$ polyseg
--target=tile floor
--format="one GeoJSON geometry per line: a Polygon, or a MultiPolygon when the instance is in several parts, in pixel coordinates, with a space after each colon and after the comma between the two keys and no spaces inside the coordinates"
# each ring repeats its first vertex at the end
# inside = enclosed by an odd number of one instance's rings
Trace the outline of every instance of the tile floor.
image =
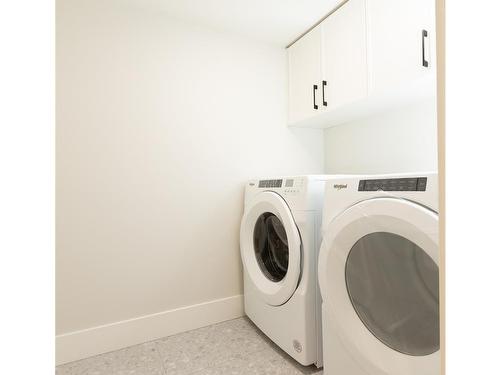
{"type": "Polygon", "coordinates": [[[248,318],[244,317],[153,341],[56,367],[56,375],[203,375],[218,375],[275,374],[280,375],[323,374],[322,370],[318,370],[315,366],[302,367],[266,337],[248,318]]]}

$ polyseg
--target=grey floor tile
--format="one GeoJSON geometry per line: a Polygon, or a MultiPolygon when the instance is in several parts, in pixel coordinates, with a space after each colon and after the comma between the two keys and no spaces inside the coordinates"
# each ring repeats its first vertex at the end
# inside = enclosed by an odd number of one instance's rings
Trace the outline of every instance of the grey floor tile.
{"type": "Polygon", "coordinates": [[[244,317],[168,337],[152,342],[139,345],[60,366],[56,368],[56,375],[213,375],[232,374],[236,375],[255,374],[298,375],[323,374],[315,366],[303,367],[265,336],[248,318],[244,317]]]}
{"type": "Polygon", "coordinates": [[[278,375],[287,373],[284,368],[286,364],[282,357],[269,350],[264,350],[262,351],[234,356],[233,358],[223,363],[211,368],[204,369],[195,373],[195,375],[221,375],[266,374],[274,374],[278,375]]]}
{"type": "Polygon", "coordinates": [[[247,318],[240,318],[211,326],[169,337],[156,341],[159,353],[162,359],[167,375],[184,375],[215,367],[243,354],[257,352],[269,347],[269,341],[255,327],[247,318]]]}
{"type": "Polygon", "coordinates": [[[303,367],[284,357],[284,353],[278,350],[271,348],[256,352],[238,355],[224,363],[210,368],[204,369],[194,373],[193,375],[256,375],[260,374],[265,375],[290,375],[313,374],[319,375],[323,372],[314,367],[303,367]]]}
{"type": "Polygon", "coordinates": [[[162,364],[158,355],[155,343],[147,343],[108,353],[78,361],[56,367],[56,375],[164,375],[162,364]]]}
{"type": "Polygon", "coordinates": [[[263,333],[246,317],[225,322],[217,326],[220,338],[225,347],[235,355],[255,352],[258,351],[269,348],[270,345],[274,345],[270,339],[263,333]]]}

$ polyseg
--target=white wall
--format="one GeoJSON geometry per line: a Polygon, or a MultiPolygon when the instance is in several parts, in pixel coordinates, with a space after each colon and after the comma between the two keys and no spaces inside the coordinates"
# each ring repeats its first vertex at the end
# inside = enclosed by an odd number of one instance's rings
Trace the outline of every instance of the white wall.
{"type": "Polygon", "coordinates": [[[242,212],[244,182],[249,178],[262,175],[320,173],[324,170],[323,135],[321,130],[291,130],[286,127],[286,54],[284,49],[177,22],[163,13],[154,13],[98,1],[61,0],[57,2],[57,304],[57,334],[64,335],[76,331],[243,293],[239,249],[239,225],[242,212]]]}
{"type": "Polygon", "coordinates": [[[361,120],[330,128],[325,131],[325,145],[326,173],[352,173],[356,174],[387,173],[422,171],[437,171],[437,117],[435,101],[429,100],[380,114],[361,120]]]}

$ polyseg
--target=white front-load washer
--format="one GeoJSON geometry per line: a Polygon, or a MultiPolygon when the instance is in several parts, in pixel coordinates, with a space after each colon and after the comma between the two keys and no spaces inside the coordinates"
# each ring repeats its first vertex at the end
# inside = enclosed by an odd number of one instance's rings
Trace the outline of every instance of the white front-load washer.
{"type": "Polygon", "coordinates": [[[318,263],[318,275],[322,301],[324,375],[438,375],[440,371],[438,211],[438,181],[436,172],[411,174],[335,178],[325,183],[325,201],[323,215],[323,237],[318,263]]]}
{"type": "Polygon", "coordinates": [[[255,180],[249,181],[246,186],[244,211],[240,232],[240,247],[244,273],[244,299],[245,313],[269,338],[302,365],[311,365],[322,366],[321,333],[321,307],[317,282],[317,259],[320,243],[321,221],[325,176],[295,176],[279,178],[255,180]]]}

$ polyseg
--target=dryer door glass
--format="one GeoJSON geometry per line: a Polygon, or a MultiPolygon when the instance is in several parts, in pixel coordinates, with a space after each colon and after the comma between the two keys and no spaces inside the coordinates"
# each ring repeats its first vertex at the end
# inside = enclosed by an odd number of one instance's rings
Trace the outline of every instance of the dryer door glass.
{"type": "Polygon", "coordinates": [[[257,220],[254,229],[254,234],[253,238],[255,254],[261,270],[268,279],[274,282],[281,281],[287,273],[289,256],[288,243],[286,232],[282,223],[278,217],[271,213],[267,212],[260,215],[257,220]]]}
{"type": "Polygon", "coordinates": [[[401,236],[386,232],[376,232],[367,235],[358,240],[352,248],[347,258],[345,274],[348,293],[357,314],[364,324],[378,339],[391,348],[399,352],[415,356],[424,356],[439,350],[439,330],[438,267],[425,251],[414,243],[401,236]]]}

